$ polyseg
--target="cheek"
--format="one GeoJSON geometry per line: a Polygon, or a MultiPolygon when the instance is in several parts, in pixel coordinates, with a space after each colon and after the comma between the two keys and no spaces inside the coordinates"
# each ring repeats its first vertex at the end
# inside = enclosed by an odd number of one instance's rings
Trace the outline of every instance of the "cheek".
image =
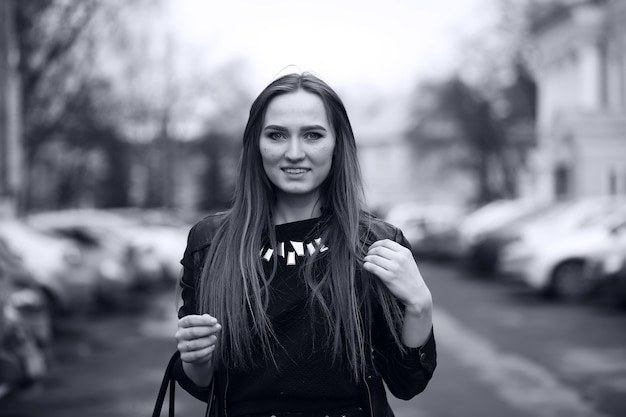
{"type": "Polygon", "coordinates": [[[261,155],[263,162],[270,162],[278,158],[279,157],[279,153],[274,149],[270,147],[261,147],[260,150],[261,155]]]}
{"type": "Polygon", "coordinates": [[[334,157],[335,146],[331,145],[330,146],[326,146],[322,149],[321,150],[319,158],[321,162],[325,162],[329,164],[332,164],[334,157]]]}

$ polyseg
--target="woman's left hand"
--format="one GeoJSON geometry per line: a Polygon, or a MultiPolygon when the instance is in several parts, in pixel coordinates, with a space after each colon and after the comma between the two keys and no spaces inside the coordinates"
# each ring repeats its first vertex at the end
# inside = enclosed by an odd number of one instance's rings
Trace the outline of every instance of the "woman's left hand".
{"type": "Polygon", "coordinates": [[[370,247],[364,259],[364,269],[379,277],[384,284],[406,307],[408,311],[419,315],[430,312],[432,308],[432,296],[424,281],[411,251],[393,240],[385,239],[374,242],[370,247]]]}

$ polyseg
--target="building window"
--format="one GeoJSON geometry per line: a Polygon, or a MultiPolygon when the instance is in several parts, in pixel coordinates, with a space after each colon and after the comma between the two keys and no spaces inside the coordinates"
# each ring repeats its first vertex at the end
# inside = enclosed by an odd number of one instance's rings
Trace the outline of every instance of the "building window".
{"type": "Polygon", "coordinates": [[[572,186],[571,181],[572,175],[571,168],[565,165],[561,164],[556,167],[554,172],[555,186],[555,195],[558,200],[566,198],[570,195],[572,186]]]}
{"type": "Polygon", "coordinates": [[[600,68],[601,74],[599,82],[600,84],[600,102],[603,107],[611,108],[612,102],[614,101],[610,94],[612,87],[616,82],[613,78],[613,71],[615,66],[616,66],[610,50],[607,50],[606,45],[599,46],[600,62],[600,68]]]}
{"type": "Polygon", "coordinates": [[[611,168],[609,172],[609,194],[611,195],[615,195],[618,193],[617,180],[617,176],[614,168],[611,168]]]}
{"type": "Polygon", "coordinates": [[[608,46],[603,57],[603,73],[605,78],[603,88],[603,96],[604,102],[610,109],[614,109],[622,112],[626,112],[626,47],[616,41],[613,45],[608,46]]]}

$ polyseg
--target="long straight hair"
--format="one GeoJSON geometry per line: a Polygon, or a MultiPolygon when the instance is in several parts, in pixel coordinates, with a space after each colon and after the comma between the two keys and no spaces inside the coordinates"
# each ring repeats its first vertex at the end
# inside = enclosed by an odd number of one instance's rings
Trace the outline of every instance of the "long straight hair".
{"type": "Polygon", "coordinates": [[[369,218],[363,215],[363,191],[354,135],[346,110],[340,98],[324,81],[309,73],[284,75],[267,86],[253,102],[243,137],[243,147],[239,164],[239,178],[236,184],[232,205],[212,239],[199,284],[198,299],[199,313],[210,313],[222,324],[222,334],[216,350],[214,365],[245,369],[259,364],[258,348],[265,358],[274,358],[273,353],[277,342],[267,310],[269,299],[266,289],[275,272],[275,268],[269,276],[265,275],[260,252],[264,242],[276,248],[276,238],[272,219],[276,193],[263,168],[259,143],[267,107],[275,97],[301,90],[317,95],[323,101],[330,124],[336,139],[332,165],[328,176],[321,186],[321,197],[325,212],[322,242],[331,249],[324,254],[327,262],[321,277],[313,279],[316,255],[307,261],[306,268],[302,272],[310,289],[310,301],[322,315],[329,336],[327,348],[332,354],[333,360],[347,358],[355,380],[364,374],[367,355],[366,344],[372,319],[371,294],[376,299],[396,342],[400,346],[399,330],[402,315],[398,306],[385,288],[375,280],[363,279],[357,282],[367,243],[359,238],[369,218]]]}

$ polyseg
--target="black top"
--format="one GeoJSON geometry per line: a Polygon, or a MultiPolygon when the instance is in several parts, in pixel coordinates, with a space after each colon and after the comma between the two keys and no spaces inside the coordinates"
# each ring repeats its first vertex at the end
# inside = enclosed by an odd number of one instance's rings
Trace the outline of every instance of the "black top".
{"type": "Polygon", "coordinates": [[[321,318],[314,321],[308,304],[309,296],[308,286],[300,272],[306,258],[316,252],[321,256],[319,262],[324,262],[324,253],[331,249],[325,247],[319,238],[318,219],[309,219],[275,226],[278,248],[264,247],[260,254],[264,260],[266,275],[272,269],[273,262],[277,261],[276,274],[269,287],[270,297],[268,312],[280,345],[275,348],[275,362],[259,353],[259,367],[244,372],[228,369],[228,386],[226,394],[226,403],[230,416],[288,411],[318,411],[359,405],[359,392],[356,383],[352,380],[347,363],[333,363],[332,356],[325,348],[327,338],[321,318]]]}
{"type": "MultiPolygon", "coordinates": [[[[363,377],[358,386],[360,404],[364,405],[365,414],[370,417],[392,417],[393,413],[387,399],[387,392],[402,400],[409,400],[423,391],[427,386],[437,365],[437,356],[434,332],[432,330],[425,344],[418,348],[399,349],[383,316],[380,304],[373,296],[370,301],[373,312],[371,324],[373,331],[367,338],[365,349],[372,354],[365,356],[366,367],[363,377]]],[[[216,213],[203,218],[191,228],[182,260],[183,272],[180,281],[182,303],[178,312],[179,318],[191,314],[199,314],[196,301],[196,291],[208,253],[216,232],[226,217],[228,213],[216,213]]],[[[180,358],[174,364],[173,374],[180,386],[194,397],[206,403],[211,397],[211,417],[220,417],[233,416],[227,406],[232,394],[228,372],[222,369],[215,372],[212,382],[208,387],[197,386],[185,375],[180,358]]],[[[359,234],[363,244],[368,245],[380,239],[390,239],[410,249],[410,246],[398,228],[362,211],[359,234]]],[[[363,279],[376,279],[376,277],[364,270],[360,270],[363,279]]],[[[301,323],[302,332],[311,327],[301,323]]]]}

